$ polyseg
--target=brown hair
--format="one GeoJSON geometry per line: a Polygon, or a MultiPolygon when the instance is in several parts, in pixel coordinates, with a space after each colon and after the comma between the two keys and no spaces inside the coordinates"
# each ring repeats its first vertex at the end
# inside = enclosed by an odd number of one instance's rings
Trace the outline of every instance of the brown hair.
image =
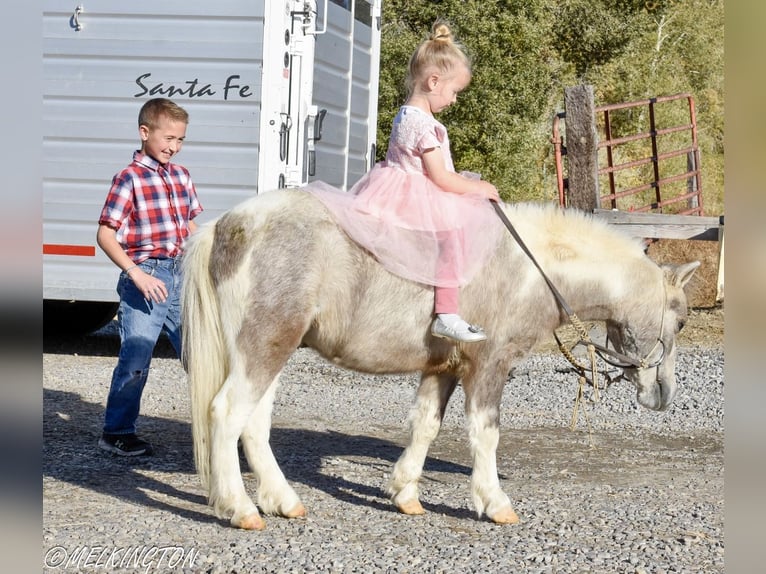
{"type": "Polygon", "coordinates": [[[442,74],[449,73],[459,65],[464,65],[470,74],[471,64],[461,45],[455,41],[449,25],[444,20],[438,20],[433,24],[429,38],[421,43],[410,59],[406,83],[408,92],[412,93],[415,84],[430,73],[436,72],[442,74]]]}
{"type": "Polygon", "coordinates": [[[160,117],[166,117],[171,120],[178,121],[188,124],[188,113],[181,107],[169,99],[161,98],[155,98],[147,101],[142,107],[139,113],[138,122],[139,127],[144,125],[151,129],[156,128],[160,117]]]}

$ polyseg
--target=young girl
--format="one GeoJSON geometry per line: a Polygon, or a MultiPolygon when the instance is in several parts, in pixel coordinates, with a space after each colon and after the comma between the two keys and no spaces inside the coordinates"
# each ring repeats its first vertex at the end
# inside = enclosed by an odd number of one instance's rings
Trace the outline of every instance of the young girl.
{"type": "Polygon", "coordinates": [[[435,319],[430,330],[434,336],[465,342],[483,341],[487,338],[481,328],[470,324],[460,317],[458,305],[459,288],[469,282],[493,252],[502,230],[489,200],[500,201],[495,186],[469,173],[456,173],[451,158],[447,130],[433,116],[456,102],[457,95],[468,86],[471,76],[470,60],[455,41],[448,24],[438,21],[433,25],[430,38],[421,44],[410,59],[407,82],[410,95],[394,120],[385,162],[378,164],[346,194],[316,182],[306,188],[324,202],[349,236],[372,253],[386,269],[407,279],[435,286],[435,319]]]}

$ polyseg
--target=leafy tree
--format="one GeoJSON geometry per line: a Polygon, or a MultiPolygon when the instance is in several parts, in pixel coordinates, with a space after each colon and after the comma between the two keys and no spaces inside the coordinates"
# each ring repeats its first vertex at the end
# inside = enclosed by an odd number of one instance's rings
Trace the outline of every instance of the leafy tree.
{"type": "MultiPolygon", "coordinates": [[[[722,212],[723,138],[723,2],[719,0],[687,0],[683,1],[647,2],[644,10],[637,11],[631,23],[636,30],[633,40],[622,53],[586,74],[586,82],[594,85],[597,103],[631,102],[656,96],[689,93],[695,102],[699,144],[702,158],[704,204],[712,208],[712,212],[722,212]]],[[[686,123],[690,120],[687,106],[666,106],[665,125],[686,123]]],[[[638,127],[647,121],[637,112],[624,118],[638,127]]]]}
{"type": "Polygon", "coordinates": [[[609,62],[628,48],[637,31],[633,23],[636,12],[640,10],[633,2],[606,2],[599,0],[567,0],[555,6],[554,43],[563,61],[573,66],[576,77],[581,77],[589,71],[609,62]]]}

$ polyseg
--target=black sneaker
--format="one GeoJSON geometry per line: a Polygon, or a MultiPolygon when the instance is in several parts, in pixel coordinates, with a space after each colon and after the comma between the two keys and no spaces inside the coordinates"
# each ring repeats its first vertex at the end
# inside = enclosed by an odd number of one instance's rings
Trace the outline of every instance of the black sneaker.
{"type": "Polygon", "coordinates": [[[134,433],[126,434],[113,434],[103,433],[98,444],[101,449],[122,456],[128,456],[153,455],[153,450],[151,444],[137,437],[134,433]]]}

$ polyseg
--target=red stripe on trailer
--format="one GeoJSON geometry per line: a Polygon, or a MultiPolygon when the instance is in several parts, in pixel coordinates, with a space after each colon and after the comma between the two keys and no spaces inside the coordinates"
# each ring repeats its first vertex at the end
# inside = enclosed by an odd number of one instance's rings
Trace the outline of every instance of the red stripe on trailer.
{"type": "Polygon", "coordinates": [[[46,244],[43,244],[43,254],[52,255],[86,256],[95,256],[96,251],[95,246],[83,245],[46,244]]]}

